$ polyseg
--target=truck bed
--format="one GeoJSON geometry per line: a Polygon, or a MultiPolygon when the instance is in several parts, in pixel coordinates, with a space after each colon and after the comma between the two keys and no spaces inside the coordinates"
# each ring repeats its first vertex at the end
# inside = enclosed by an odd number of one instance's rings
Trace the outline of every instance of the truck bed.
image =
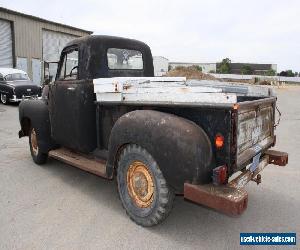
{"type": "Polygon", "coordinates": [[[188,80],[184,77],[117,77],[115,78],[101,78],[93,80],[94,86],[94,91],[96,95],[97,102],[104,103],[121,103],[134,104],[138,105],[142,104],[185,105],[199,106],[212,105],[224,105],[230,106],[238,102],[246,101],[268,97],[273,94],[268,88],[259,86],[241,85],[218,82],[219,81],[193,80],[188,80]]]}
{"type": "Polygon", "coordinates": [[[274,131],[274,123],[276,99],[272,90],[262,86],[258,86],[231,84],[214,81],[205,81],[191,80],[187,81],[184,77],[158,77],[132,78],[121,77],[117,78],[103,78],[94,80],[94,91],[96,95],[99,112],[108,116],[98,123],[106,125],[103,133],[100,132],[100,139],[104,148],[108,146],[108,137],[105,136],[109,130],[113,127],[114,121],[123,114],[132,110],[139,109],[154,109],[158,111],[169,113],[185,118],[194,122],[204,129],[213,144],[216,131],[222,133],[228,146],[223,150],[215,151],[216,164],[221,164],[225,161],[230,167],[230,173],[243,169],[252,162],[253,157],[259,153],[264,153],[270,146],[274,145],[275,140],[274,131]]]}

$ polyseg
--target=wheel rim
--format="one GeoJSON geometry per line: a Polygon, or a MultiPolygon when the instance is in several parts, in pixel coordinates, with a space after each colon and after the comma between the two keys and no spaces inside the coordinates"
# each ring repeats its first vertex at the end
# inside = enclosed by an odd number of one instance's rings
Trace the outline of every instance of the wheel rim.
{"type": "Polygon", "coordinates": [[[5,103],[7,102],[7,98],[5,94],[1,94],[1,99],[2,103],[6,104],[5,103]]]}
{"type": "Polygon", "coordinates": [[[148,169],[148,167],[143,163],[139,161],[134,161],[129,167],[127,173],[127,186],[129,194],[134,202],[138,207],[145,208],[150,206],[153,200],[154,196],[154,182],[151,174],[148,169]]]}
{"type": "Polygon", "coordinates": [[[38,149],[37,138],[36,133],[34,129],[32,129],[31,132],[31,138],[30,136],[31,140],[31,145],[33,154],[36,155],[38,154],[38,149]]]}

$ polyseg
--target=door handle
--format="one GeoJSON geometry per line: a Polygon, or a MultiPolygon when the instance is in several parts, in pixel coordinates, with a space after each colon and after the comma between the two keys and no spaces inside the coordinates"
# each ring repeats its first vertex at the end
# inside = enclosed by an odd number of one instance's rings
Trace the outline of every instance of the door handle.
{"type": "Polygon", "coordinates": [[[74,91],[76,89],[73,87],[68,87],[67,89],[71,91],[74,91]]]}

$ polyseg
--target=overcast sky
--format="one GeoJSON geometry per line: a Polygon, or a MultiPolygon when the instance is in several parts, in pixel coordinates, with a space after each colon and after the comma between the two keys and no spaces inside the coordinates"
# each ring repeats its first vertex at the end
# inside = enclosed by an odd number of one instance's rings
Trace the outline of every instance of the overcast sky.
{"type": "Polygon", "coordinates": [[[0,0],[0,6],[58,22],[92,31],[96,34],[114,35],[137,39],[146,42],[152,49],[152,54],[164,56],[173,61],[212,62],[219,61],[223,58],[228,57],[234,62],[278,63],[278,70],[291,69],[295,71],[300,71],[300,0],[294,0],[285,1],[257,0],[246,1],[230,0],[225,1],[219,0],[171,0],[167,1],[159,0],[105,0],[68,1],[56,0],[43,1],[39,0],[0,0]]]}

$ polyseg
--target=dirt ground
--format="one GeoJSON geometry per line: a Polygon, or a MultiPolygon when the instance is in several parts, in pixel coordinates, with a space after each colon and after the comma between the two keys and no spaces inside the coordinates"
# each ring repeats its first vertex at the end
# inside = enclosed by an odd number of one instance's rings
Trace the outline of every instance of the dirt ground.
{"type": "Polygon", "coordinates": [[[164,76],[171,77],[185,77],[188,79],[207,80],[217,80],[215,77],[209,74],[202,73],[201,71],[197,70],[197,68],[192,66],[188,67],[178,67],[172,70],[168,71],[166,75],[164,76]]]}
{"type": "Polygon", "coordinates": [[[289,165],[285,168],[269,165],[262,174],[262,182],[258,187],[255,183],[251,183],[246,187],[249,194],[248,210],[241,216],[233,218],[183,200],[183,197],[176,197],[173,211],[164,223],[152,228],[143,228],[133,223],[126,215],[119,200],[115,183],[82,171],[51,159],[43,167],[35,165],[31,159],[28,146],[28,138],[18,139],[17,133],[19,129],[18,116],[18,107],[0,105],[0,249],[215,249],[239,249],[239,232],[297,232],[298,236],[300,231],[300,170],[299,166],[300,158],[300,87],[286,87],[278,90],[278,104],[282,114],[280,126],[276,129],[277,139],[277,149],[289,152],[289,165]]]}

